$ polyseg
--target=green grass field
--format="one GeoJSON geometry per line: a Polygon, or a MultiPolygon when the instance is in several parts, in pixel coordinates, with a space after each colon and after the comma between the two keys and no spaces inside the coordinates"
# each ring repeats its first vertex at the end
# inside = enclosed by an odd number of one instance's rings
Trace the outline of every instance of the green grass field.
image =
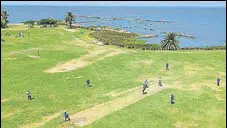
{"type": "MultiPolygon", "coordinates": [[[[6,42],[1,42],[1,102],[1,126],[4,128],[29,128],[37,127],[44,128],[77,127],[71,122],[64,123],[63,111],[67,111],[70,116],[81,111],[97,105],[103,103],[127,96],[128,92],[123,95],[115,96],[107,95],[112,92],[117,93],[129,90],[133,88],[140,87],[145,79],[152,80],[151,87],[157,86],[157,79],[162,76],[163,84],[168,88],[146,97],[136,102],[92,122],[84,127],[87,128],[152,128],[222,128],[226,128],[226,51],[168,51],[150,51],[121,49],[114,46],[100,46],[93,43],[94,39],[89,36],[90,31],[82,29],[77,29],[73,32],[64,30],[60,27],[54,28],[36,28],[26,29],[22,27],[10,27],[9,30],[1,30],[2,34],[6,32],[10,33],[10,36],[1,36],[6,42]],[[75,64],[80,64],[81,68],[66,72],[47,73],[46,70],[78,58],[85,58],[75,64]],[[176,104],[170,105],[170,94],[174,93],[176,104]],[[87,79],[90,79],[93,88],[87,88],[84,84],[87,79]],[[28,101],[26,92],[29,89],[34,100],[28,101]],[[216,87],[216,80],[219,75],[221,79],[221,86],[216,87]],[[15,37],[21,30],[24,34],[24,38],[15,37]],[[170,71],[165,71],[165,65],[167,61],[170,66],[170,71]],[[117,53],[112,55],[108,53],[117,53]],[[109,54],[109,57],[104,56],[109,54]]],[[[138,89],[142,92],[142,88],[138,89]]]]}

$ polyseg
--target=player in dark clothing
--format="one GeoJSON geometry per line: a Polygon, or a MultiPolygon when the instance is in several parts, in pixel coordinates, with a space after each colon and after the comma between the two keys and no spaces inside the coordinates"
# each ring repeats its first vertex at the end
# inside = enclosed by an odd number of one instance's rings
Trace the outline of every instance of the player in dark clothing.
{"type": "Polygon", "coordinates": [[[158,86],[162,87],[162,81],[160,77],[158,81],[158,86]]]}
{"type": "Polygon", "coordinates": [[[86,85],[87,87],[91,87],[90,82],[90,80],[86,80],[86,85]]]}
{"type": "Polygon", "coordinates": [[[145,94],[146,86],[147,85],[143,84],[143,91],[142,89],[143,95],[145,94]]]}
{"type": "Polygon", "coordinates": [[[175,95],[171,94],[171,104],[172,104],[176,103],[174,101],[174,96],[175,95]]]}
{"type": "Polygon", "coordinates": [[[217,86],[221,85],[220,84],[220,78],[218,76],[217,81],[217,86]]]}
{"type": "Polygon", "coordinates": [[[28,100],[31,100],[31,95],[30,91],[27,91],[28,100]]]}
{"type": "Polygon", "coordinates": [[[148,82],[149,81],[145,80],[143,86],[143,91],[142,91],[144,95],[145,93],[146,88],[150,88],[148,86],[148,82]]]}
{"type": "Polygon", "coordinates": [[[65,122],[67,121],[71,121],[70,120],[68,113],[64,112],[65,122]]]}
{"type": "Polygon", "coordinates": [[[166,67],[167,72],[169,69],[169,64],[167,62],[166,67]]]}
{"type": "Polygon", "coordinates": [[[148,84],[148,80],[145,80],[144,83],[147,89],[148,87],[149,89],[148,84]]]}

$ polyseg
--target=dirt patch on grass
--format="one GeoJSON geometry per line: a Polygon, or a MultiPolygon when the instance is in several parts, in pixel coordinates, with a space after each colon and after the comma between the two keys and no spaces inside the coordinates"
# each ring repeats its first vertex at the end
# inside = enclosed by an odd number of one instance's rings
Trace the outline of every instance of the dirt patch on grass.
{"type": "Polygon", "coordinates": [[[10,117],[16,114],[17,113],[22,112],[22,110],[12,110],[14,111],[10,110],[12,111],[6,113],[2,112],[1,115],[1,119],[5,119],[10,117]]]}
{"type": "Polygon", "coordinates": [[[45,123],[59,116],[60,116],[61,112],[57,112],[49,116],[44,117],[42,121],[41,122],[35,123],[27,124],[21,127],[22,128],[35,128],[43,126],[45,123]]]}
{"type": "Polygon", "coordinates": [[[91,44],[87,43],[85,43],[87,42],[78,38],[77,37],[74,41],[68,42],[67,41],[63,42],[64,44],[71,45],[80,46],[86,49],[90,48],[88,47],[93,47],[91,44]]]}
{"type": "Polygon", "coordinates": [[[64,72],[75,70],[81,68],[82,68],[88,65],[89,63],[81,59],[82,60],[73,60],[63,64],[60,64],[53,68],[46,70],[45,72],[49,73],[64,72]]]}
{"type": "Polygon", "coordinates": [[[95,40],[87,39],[88,41],[83,40],[78,38],[73,41],[69,42],[64,42],[64,44],[71,45],[82,47],[87,50],[87,54],[77,59],[74,59],[69,61],[62,64],[58,64],[54,67],[46,70],[44,72],[48,73],[67,72],[83,68],[98,61],[103,60],[109,57],[116,56],[123,53],[127,53],[130,51],[128,50],[122,50],[122,49],[111,46],[99,46],[93,42],[95,42],[95,40]]]}
{"type": "Polygon", "coordinates": [[[101,50],[92,51],[87,54],[83,56],[78,59],[72,60],[67,62],[63,64],[59,64],[55,67],[47,70],[44,72],[50,73],[61,72],[65,72],[74,70],[85,67],[86,66],[92,63],[93,62],[86,61],[86,59],[97,56],[98,55],[104,53],[102,52],[106,52],[106,50],[105,49],[101,49],[101,50]]]}
{"type": "Polygon", "coordinates": [[[6,60],[16,60],[16,58],[14,57],[8,57],[10,58],[6,58],[6,60]]]}
{"type": "Polygon", "coordinates": [[[75,77],[75,79],[79,79],[83,77],[81,76],[77,76],[79,77],[75,77]]]}
{"type": "Polygon", "coordinates": [[[176,128],[189,128],[187,127],[191,128],[195,128],[198,127],[198,124],[190,122],[178,122],[174,125],[175,127],[176,128]]]}
{"type": "Polygon", "coordinates": [[[36,58],[40,58],[40,56],[37,56],[27,55],[28,57],[38,59],[36,58]]]}
{"type": "Polygon", "coordinates": [[[1,113],[1,119],[4,119],[9,117],[15,114],[16,113],[11,112],[9,113],[5,114],[7,113],[1,113]]]}
{"type": "Polygon", "coordinates": [[[122,53],[126,53],[125,51],[117,49],[111,48],[95,48],[90,51],[87,52],[89,53],[83,56],[78,59],[76,59],[66,62],[67,63],[57,65],[57,66],[47,70],[45,70],[45,72],[50,73],[62,72],[66,72],[73,71],[74,70],[83,68],[98,61],[103,60],[108,57],[115,56],[116,56],[122,53]]]}
{"type": "Polygon", "coordinates": [[[177,122],[179,123],[177,123],[173,126],[175,126],[175,128],[183,128],[181,123],[177,122]]]}
{"type": "Polygon", "coordinates": [[[1,99],[1,103],[8,101],[8,99],[1,99]]]}
{"type": "Polygon", "coordinates": [[[97,105],[93,107],[79,112],[71,116],[72,122],[75,126],[79,126],[81,127],[90,124],[95,121],[114,112],[124,108],[141,100],[150,95],[165,89],[166,88],[149,88],[146,95],[142,95],[142,87],[141,89],[133,88],[131,92],[126,95],[122,97],[120,97],[112,101],[107,102],[102,104],[97,105]],[[82,119],[84,120],[81,120],[82,119]]]}
{"type": "Polygon", "coordinates": [[[73,29],[69,29],[61,27],[62,29],[70,32],[75,32],[75,30],[73,29]]]}

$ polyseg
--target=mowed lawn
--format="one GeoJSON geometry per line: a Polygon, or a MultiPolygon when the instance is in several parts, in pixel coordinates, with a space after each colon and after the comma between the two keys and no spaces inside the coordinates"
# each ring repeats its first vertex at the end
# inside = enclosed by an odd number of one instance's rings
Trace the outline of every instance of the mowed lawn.
{"type": "MultiPolygon", "coordinates": [[[[182,128],[225,128],[226,126],[226,61],[226,51],[176,51],[172,52],[166,51],[147,51],[137,50],[116,56],[113,56],[96,62],[83,68],[69,72],[55,73],[49,74],[44,71],[57,65],[80,57],[87,53],[93,47],[102,47],[91,43],[95,40],[88,36],[89,31],[81,29],[75,30],[75,32],[66,31],[60,28],[42,28],[22,29],[18,28],[14,30],[13,27],[8,30],[1,30],[1,33],[9,32],[11,36],[1,36],[7,42],[1,42],[1,90],[2,88],[1,97],[1,123],[3,128],[12,128],[23,127],[27,125],[33,126],[34,123],[43,123],[40,127],[45,128],[68,127],[74,127],[68,123],[63,123],[63,112],[67,111],[70,115],[98,104],[117,98],[106,95],[113,91],[123,91],[140,86],[146,78],[153,83],[149,86],[157,86],[157,81],[160,76],[164,85],[171,88],[159,92],[120,110],[104,117],[84,127],[95,128],[114,128],[118,127],[125,128],[148,128],[152,127],[163,128],[175,128],[176,126],[182,128]],[[169,103],[171,92],[175,95],[176,104],[172,105],[169,103]],[[94,86],[86,89],[85,82],[88,78],[94,86]],[[34,99],[30,101],[27,100],[26,91],[30,90],[31,94],[34,99]],[[216,87],[216,79],[219,75],[221,79],[221,87],[216,87]],[[20,31],[24,32],[24,38],[15,37],[20,31]],[[165,71],[165,64],[168,62],[170,66],[170,71],[165,71]],[[91,45],[91,47],[79,45],[81,41],[91,45]],[[57,113],[61,114],[50,120],[47,118],[57,113]]],[[[102,48],[109,47],[116,48],[112,46],[106,46],[102,48]]]]}

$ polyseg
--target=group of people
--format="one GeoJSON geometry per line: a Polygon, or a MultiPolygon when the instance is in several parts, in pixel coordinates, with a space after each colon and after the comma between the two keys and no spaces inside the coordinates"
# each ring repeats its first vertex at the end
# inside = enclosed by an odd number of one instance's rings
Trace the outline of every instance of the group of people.
{"type": "MultiPolygon", "coordinates": [[[[64,112],[64,114],[65,120],[64,118],[65,122],[67,121],[70,121],[69,114],[66,112],[64,112]]],[[[32,100],[31,93],[29,90],[26,92],[28,99],[28,100],[32,100]]],[[[85,83],[87,87],[91,87],[93,85],[90,84],[90,80],[86,80],[86,83],[85,83]]]]}
{"type": "MultiPolygon", "coordinates": [[[[147,93],[145,91],[147,87],[148,88],[149,88],[148,85],[148,81],[147,78],[144,82],[143,86],[143,90],[142,91],[143,95],[147,93]]],[[[176,103],[174,101],[174,96],[172,93],[171,95],[170,98],[171,96],[170,100],[171,104],[172,104],[176,103]]],[[[158,86],[162,87],[162,82],[160,77],[158,81],[158,86]]],[[[219,76],[217,79],[217,86],[220,86],[220,82],[221,80],[219,76]]],[[[170,64],[166,63],[166,70],[169,71],[169,65],[170,64]]]]}
{"type": "MultiPolygon", "coordinates": [[[[144,82],[143,86],[143,90],[142,91],[143,95],[147,93],[145,91],[147,87],[148,88],[149,88],[148,85],[148,81],[147,78],[144,82]]],[[[161,76],[158,80],[158,86],[162,87],[162,83],[161,76]]],[[[175,95],[171,94],[171,104],[174,104],[174,96],[175,95]]],[[[169,71],[169,65],[170,64],[166,63],[166,70],[169,71]]]]}
{"type": "MultiPolygon", "coordinates": [[[[143,90],[142,91],[143,95],[147,93],[145,92],[146,88],[150,88],[148,86],[148,81],[147,78],[144,82],[143,86],[143,90]]],[[[172,104],[176,103],[174,101],[174,96],[172,93],[171,96],[170,100],[171,104],[172,104]]],[[[162,82],[160,77],[158,81],[158,86],[162,87],[162,82]]]]}
{"type": "MultiPolygon", "coordinates": [[[[148,80],[146,79],[143,84],[143,91],[142,89],[143,94],[146,94],[145,90],[147,89],[145,88],[149,88],[148,84],[148,80]]],[[[158,86],[162,87],[162,83],[161,76],[158,80],[158,86]]]]}
{"type": "MultiPolygon", "coordinates": [[[[146,94],[145,90],[147,90],[145,89],[150,87],[148,85],[149,83],[147,79],[144,81],[143,88],[142,92],[144,96],[145,93],[146,94]]],[[[64,112],[65,122],[68,121],[70,121],[69,114],[66,112],[64,112]]],[[[171,93],[170,100],[171,104],[174,104],[175,103],[174,99],[174,95],[172,94],[171,93]]],[[[90,80],[88,80],[90,79],[86,80],[85,84],[87,87],[91,87],[93,85],[90,84],[90,80]]],[[[27,94],[28,100],[31,100],[32,99],[30,91],[28,89],[27,94]]],[[[162,87],[162,83],[161,76],[158,80],[158,86],[162,87]]],[[[220,80],[221,80],[219,76],[217,79],[217,86],[221,85],[220,84],[220,80]]],[[[166,70],[169,71],[169,65],[167,62],[166,66],[166,70]]]]}

